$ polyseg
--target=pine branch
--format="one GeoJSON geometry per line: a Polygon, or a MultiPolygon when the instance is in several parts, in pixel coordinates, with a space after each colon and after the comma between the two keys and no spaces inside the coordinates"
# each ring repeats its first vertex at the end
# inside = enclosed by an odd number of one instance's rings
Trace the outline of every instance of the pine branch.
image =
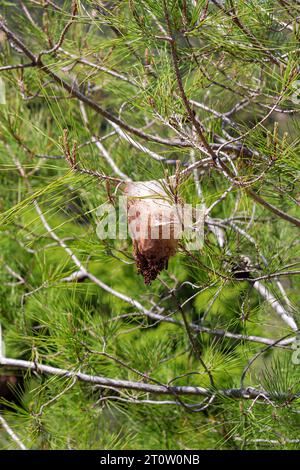
{"type": "Polygon", "coordinates": [[[173,386],[163,385],[165,386],[152,385],[145,383],[117,379],[113,379],[101,376],[85,374],[85,373],[67,370],[29,361],[0,357],[0,367],[7,369],[13,369],[31,371],[38,374],[53,375],[57,377],[72,378],[77,378],[77,380],[106,388],[113,387],[117,389],[134,390],[151,394],[166,395],[191,396],[197,396],[210,397],[214,395],[238,400],[240,399],[249,400],[258,399],[267,402],[286,399],[289,401],[298,399],[300,394],[291,395],[287,392],[286,394],[282,393],[270,392],[249,387],[245,389],[238,389],[234,388],[226,389],[212,390],[201,387],[185,386],[173,386]]]}

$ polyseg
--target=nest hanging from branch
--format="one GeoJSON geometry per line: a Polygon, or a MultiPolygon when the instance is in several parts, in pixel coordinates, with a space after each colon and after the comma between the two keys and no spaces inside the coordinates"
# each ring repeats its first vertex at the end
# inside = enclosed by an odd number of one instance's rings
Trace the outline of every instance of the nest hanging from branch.
{"type": "Polygon", "coordinates": [[[145,182],[130,182],[126,183],[125,192],[127,199],[128,221],[129,232],[133,241],[133,252],[138,271],[144,278],[145,284],[150,284],[158,275],[162,270],[168,267],[168,259],[175,254],[178,248],[178,232],[180,229],[177,206],[172,203],[172,198],[168,192],[160,181],[147,181],[145,182]]]}
{"type": "Polygon", "coordinates": [[[107,176],[97,171],[87,170],[79,166],[76,159],[76,143],[70,148],[68,140],[68,132],[64,129],[63,141],[65,157],[73,171],[94,176],[101,180],[105,180],[107,185],[107,191],[110,199],[110,182],[124,185],[123,190],[127,198],[128,223],[129,233],[133,241],[133,252],[138,271],[144,278],[145,284],[150,284],[162,270],[168,267],[169,258],[177,252],[179,240],[182,228],[182,213],[180,216],[180,206],[177,191],[179,180],[179,165],[177,166],[175,178],[171,177],[166,180],[156,180],[140,182],[125,181],[118,178],[107,176]]]}

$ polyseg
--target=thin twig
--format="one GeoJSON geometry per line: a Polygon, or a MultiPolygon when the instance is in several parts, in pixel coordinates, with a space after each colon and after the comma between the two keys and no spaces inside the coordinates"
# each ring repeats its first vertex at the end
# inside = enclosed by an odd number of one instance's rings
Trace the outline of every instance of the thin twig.
{"type": "MultiPolygon", "coordinates": [[[[26,446],[24,445],[20,439],[12,429],[0,413],[0,424],[1,424],[3,428],[11,438],[17,445],[21,450],[27,450],[26,446]]],[[[2,360],[1,357],[0,360],[2,360]]]]}

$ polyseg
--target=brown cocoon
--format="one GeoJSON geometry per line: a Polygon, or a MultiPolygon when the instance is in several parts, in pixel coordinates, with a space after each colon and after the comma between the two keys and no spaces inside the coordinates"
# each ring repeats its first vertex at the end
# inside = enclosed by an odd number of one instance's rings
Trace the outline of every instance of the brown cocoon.
{"type": "Polygon", "coordinates": [[[147,182],[130,182],[126,184],[125,192],[127,196],[127,204],[129,232],[133,241],[133,251],[139,274],[143,275],[145,284],[150,284],[163,269],[167,268],[169,258],[176,253],[178,246],[178,237],[176,237],[178,226],[178,219],[176,211],[176,206],[172,204],[171,199],[158,181],[149,181],[147,182]]]}

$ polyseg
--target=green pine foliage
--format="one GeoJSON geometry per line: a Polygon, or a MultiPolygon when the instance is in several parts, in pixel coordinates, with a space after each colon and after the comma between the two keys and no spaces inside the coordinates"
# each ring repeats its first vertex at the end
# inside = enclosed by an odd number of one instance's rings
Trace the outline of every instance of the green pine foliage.
{"type": "MultiPolygon", "coordinates": [[[[299,79],[299,2],[221,0],[23,1],[0,1],[0,78],[5,85],[6,104],[0,104],[0,317],[3,357],[37,363],[36,370],[0,365],[0,414],[28,449],[295,449],[299,448],[300,398],[300,373],[294,341],[300,321],[299,173],[299,101],[296,87],[299,79]],[[120,179],[129,177],[134,181],[167,179],[198,161],[197,169],[178,181],[181,200],[211,208],[205,224],[203,248],[190,252],[183,242],[168,266],[149,287],[137,272],[130,239],[100,240],[97,234],[97,208],[122,192],[116,183],[75,170],[85,170],[120,179]],[[158,394],[126,387],[104,386],[78,380],[76,373],[155,386],[164,385],[169,394],[158,394]],[[171,388],[177,386],[203,387],[214,397],[178,395],[171,388]],[[257,398],[221,393],[232,389],[263,391],[257,398]],[[38,364],[72,372],[71,376],[41,373],[38,364]],[[217,155],[215,162],[198,135],[195,122],[199,124],[208,145],[217,155]],[[76,149],[76,164],[71,167],[66,158],[67,147],[76,149]],[[86,275],[75,277],[80,269],[74,258],[100,282],[86,275]],[[8,28],[22,43],[18,45],[4,28],[8,28]],[[41,59],[33,64],[26,51],[30,52],[41,59]],[[192,117],[182,95],[181,85],[192,112],[192,117]],[[228,171],[227,175],[218,162],[221,157],[228,171]],[[268,343],[286,339],[286,346],[268,343]],[[253,193],[273,208],[253,198],[253,193]],[[19,64],[32,66],[5,69],[19,64]],[[156,137],[170,142],[158,143],[156,137]]],[[[19,448],[19,444],[0,425],[0,449],[19,448]]]]}

